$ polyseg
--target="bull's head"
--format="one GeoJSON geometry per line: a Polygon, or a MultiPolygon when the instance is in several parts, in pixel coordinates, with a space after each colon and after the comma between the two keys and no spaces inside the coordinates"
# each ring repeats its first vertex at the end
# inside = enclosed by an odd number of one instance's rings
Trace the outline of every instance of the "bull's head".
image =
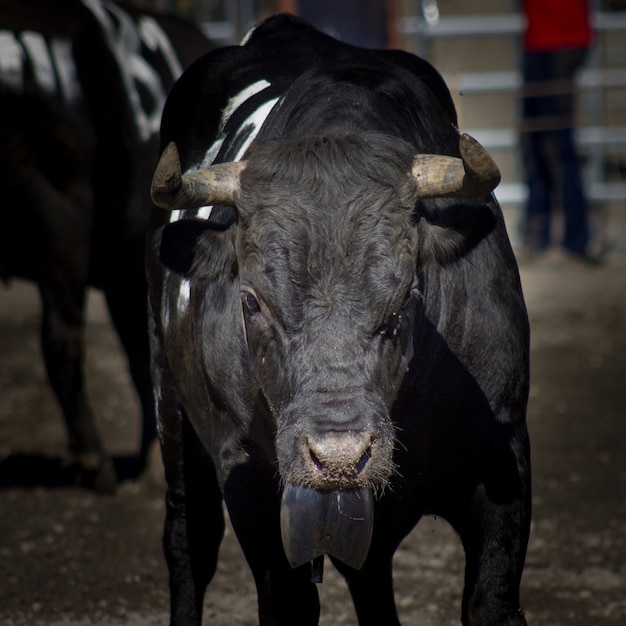
{"type": "MultiPolygon", "coordinates": [[[[153,181],[152,194],[155,204],[170,210],[225,203],[237,209],[238,224],[234,248],[230,239],[217,245],[229,246],[240,284],[242,307],[242,334],[246,339],[258,382],[276,421],[279,470],[284,483],[283,532],[288,557],[294,566],[326,552],[359,567],[367,554],[371,529],[372,490],[382,490],[393,471],[394,430],[389,413],[413,354],[412,319],[416,308],[418,270],[428,257],[441,259],[463,241],[458,232],[420,219],[415,207],[419,200],[444,197],[485,197],[499,182],[498,168],[483,148],[467,134],[460,137],[460,158],[437,155],[412,155],[409,145],[378,134],[256,143],[243,162],[225,163],[182,174],[176,147],[171,143],[163,153],[153,181]],[[310,529],[311,540],[300,541],[303,527],[310,529]],[[368,521],[355,530],[357,519],[368,521]],[[346,533],[357,541],[344,542],[346,533]]],[[[207,237],[224,237],[212,231],[207,237]]]]}

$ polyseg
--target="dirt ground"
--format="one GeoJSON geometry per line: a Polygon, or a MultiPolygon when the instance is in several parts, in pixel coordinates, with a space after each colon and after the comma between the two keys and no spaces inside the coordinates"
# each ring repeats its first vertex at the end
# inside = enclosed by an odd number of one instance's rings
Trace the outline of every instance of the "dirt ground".
{"type": "MultiPolygon", "coordinates": [[[[624,626],[626,617],[626,252],[616,251],[604,267],[592,268],[565,259],[542,259],[521,269],[532,325],[532,388],[528,419],[533,443],[534,518],[522,594],[529,625],[624,626]]],[[[66,439],[59,414],[46,382],[36,337],[40,309],[33,286],[16,282],[10,290],[0,290],[0,625],[110,625],[161,626],[168,622],[167,572],[162,556],[163,482],[158,457],[141,481],[123,483],[114,496],[103,496],[59,483],[58,477],[66,439]]],[[[459,623],[463,557],[457,538],[443,520],[425,519],[402,545],[394,562],[397,599],[402,622],[408,625],[437,626],[459,623]]],[[[98,293],[90,296],[87,375],[90,393],[107,446],[120,463],[138,444],[138,408],[128,382],[125,366],[98,293]]],[[[251,578],[230,528],[224,542],[219,570],[206,598],[205,622],[219,626],[256,624],[256,599],[251,578]]],[[[356,624],[345,586],[328,564],[321,589],[323,625],[356,624]]]]}

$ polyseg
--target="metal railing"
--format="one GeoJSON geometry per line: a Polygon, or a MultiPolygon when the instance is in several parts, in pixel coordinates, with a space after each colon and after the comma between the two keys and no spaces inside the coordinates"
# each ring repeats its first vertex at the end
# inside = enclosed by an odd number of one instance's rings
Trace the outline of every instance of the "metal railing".
{"type": "MultiPolygon", "coordinates": [[[[601,45],[596,45],[586,67],[579,75],[577,85],[584,97],[580,99],[585,108],[586,125],[577,130],[578,144],[585,158],[585,176],[590,197],[595,200],[604,201],[626,198],[626,182],[607,180],[605,164],[608,156],[622,153],[626,156],[626,126],[611,124],[605,119],[606,90],[626,88],[626,58],[623,67],[607,67],[601,51],[601,45]]],[[[433,43],[439,39],[507,37],[519,48],[525,20],[520,13],[492,15],[462,15],[442,16],[436,0],[415,0],[415,15],[403,16],[398,20],[398,27],[411,49],[426,58],[432,58],[433,43]]],[[[209,19],[207,6],[216,0],[186,1],[185,6],[193,6],[193,15],[211,39],[220,45],[237,43],[257,17],[258,0],[223,0],[219,3],[221,19],[209,19]]],[[[518,68],[502,71],[464,71],[444,76],[452,91],[467,96],[486,94],[507,94],[517,101],[521,88],[521,78],[518,68]]],[[[489,149],[508,150],[513,156],[518,152],[519,132],[517,128],[484,127],[462,128],[471,133],[489,149]]],[[[608,35],[623,32],[626,49],[626,12],[597,12],[592,17],[599,42],[608,35]]],[[[500,184],[498,195],[502,203],[519,203],[525,198],[525,187],[520,181],[521,164],[517,164],[516,179],[500,184]]],[[[182,4],[182,0],[160,0],[172,10],[182,4]]]]}
{"type": "MultiPolygon", "coordinates": [[[[589,195],[592,200],[603,201],[626,200],[626,183],[622,181],[608,181],[606,173],[607,156],[622,152],[626,158],[626,126],[609,124],[605,119],[606,89],[626,88],[626,67],[606,67],[602,51],[602,40],[608,35],[623,32],[626,45],[626,12],[594,12],[592,18],[598,41],[585,68],[578,76],[577,87],[585,97],[587,125],[576,130],[577,143],[585,157],[585,176],[589,195]]],[[[422,0],[418,3],[420,15],[402,17],[399,21],[400,32],[421,56],[431,59],[433,41],[444,38],[513,37],[519,49],[525,18],[520,14],[496,15],[471,15],[441,16],[435,0],[422,0]]],[[[519,99],[522,83],[520,70],[513,68],[505,71],[460,72],[444,77],[452,90],[465,96],[483,94],[508,94],[519,99]]],[[[472,134],[489,149],[519,150],[519,128],[489,128],[463,128],[472,134]]],[[[502,203],[520,203],[525,199],[526,187],[518,180],[501,184],[497,195],[502,203]]],[[[518,165],[517,179],[522,168],[518,165]]]]}

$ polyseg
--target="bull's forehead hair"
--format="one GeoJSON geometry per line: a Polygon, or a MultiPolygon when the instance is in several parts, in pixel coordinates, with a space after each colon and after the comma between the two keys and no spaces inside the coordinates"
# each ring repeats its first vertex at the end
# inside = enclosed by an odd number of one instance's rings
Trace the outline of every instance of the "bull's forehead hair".
{"type": "Polygon", "coordinates": [[[353,300],[362,307],[364,294],[371,300],[368,304],[370,310],[386,309],[402,296],[411,280],[415,266],[416,234],[412,219],[414,198],[408,175],[412,156],[412,149],[399,140],[367,133],[363,136],[348,135],[303,138],[295,141],[261,141],[247,157],[248,165],[242,175],[242,227],[239,234],[241,276],[271,295],[284,314],[290,306],[294,317],[298,317],[299,298],[329,303],[353,300]]]}
{"type": "Polygon", "coordinates": [[[248,206],[270,201],[285,187],[289,190],[289,194],[303,201],[315,198],[323,203],[329,197],[334,205],[343,204],[355,194],[371,196],[372,201],[381,195],[381,190],[389,189],[403,205],[412,201],[412,189],[407,178],[414,152],[410,145],[397,138],[374,132],[360,132],[301,137],[296,139],[256,140],[246,157],[248,164],[242,176],[242,203],[248,206]]]}

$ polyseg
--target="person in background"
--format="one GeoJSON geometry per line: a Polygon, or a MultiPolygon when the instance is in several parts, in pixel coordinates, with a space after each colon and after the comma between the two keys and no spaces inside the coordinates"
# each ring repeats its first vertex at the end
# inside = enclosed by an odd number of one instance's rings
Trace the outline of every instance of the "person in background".
{"type": "Polygon", "coordinates": [[[522,71],[523,75],[522,128],[521,138],[528,194],[522,231],[524,244],[529,253],[545,251],[552,247],[552,204],[560,204],[563,212],[564,229],[560,246],[563,251],[586,261],[598,262],[589,252],[590,238],[588,206],[579,159],[576,150],[574,133],[575,115],[575,74],[584,62],[593,39],[587,0],[523,0],[526,28],[523,40],[522,71]]]}
{"type": "Polygon", "coordinates": [[[400,39],[397,27],[397,12],[395,0],[278,0],[277,5],[278,12],[286,12],[302,17],[324,32],[347,43],[367,48],[400,48],[400,39]]]}

